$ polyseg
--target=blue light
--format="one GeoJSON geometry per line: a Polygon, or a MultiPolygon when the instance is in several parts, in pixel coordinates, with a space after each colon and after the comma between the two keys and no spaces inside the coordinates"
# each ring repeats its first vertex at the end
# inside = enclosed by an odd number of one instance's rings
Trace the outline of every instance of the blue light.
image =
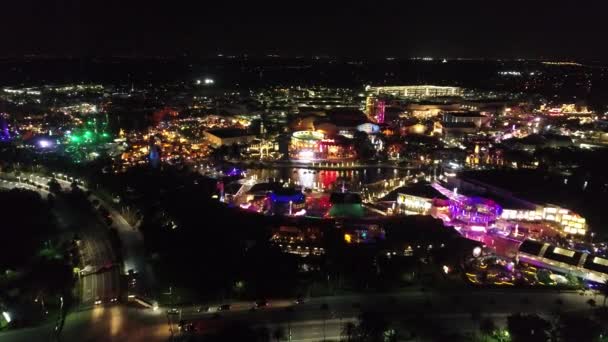
{"type": "Polygon", "coordinates": [[[278,195],[274,193],[271,193],[270,196],[271,201],[275,203],[289,203],[290,201],[294,203],[300,203],[304,201],[305,199],[304,195],[302,193],[298,193],[291,195],[278,195]]]}

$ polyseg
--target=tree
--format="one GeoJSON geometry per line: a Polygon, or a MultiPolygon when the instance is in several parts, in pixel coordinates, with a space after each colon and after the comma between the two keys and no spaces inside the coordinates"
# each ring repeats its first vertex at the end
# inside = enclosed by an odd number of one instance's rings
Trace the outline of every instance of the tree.
{"type": "Polygon", "coordinates": [[[355,149],[360,160],[365,160],[373,158],[375,154],[374,148],[369,139],[367,133],[359,131],[355,132],[353,137],[355,149]]]}
{"type": "Polygon", "coordinates": [[[557,328],[560,340],[565,341],[590,342],[596,341],[600,338],[602,331],[600,324],[587,317],[578,314],[560,315],[557,328]]]}
{"type": "Polygon", "coordinates": [[[439,341],[445,338],[442,334],[443,331],[442,326],[442,320],[434,319],[425,315],[423,313],[419,313],[414,315],[408,319],[402,322],[402,325],[408,330],[410,334],[410,338],[417,340],[430,341],[439,341]]]}
{"type": "Polygon", "coordinates": [[[481,333],[485,336],[489,336],[493,335],[494,331],[496,330],[496,326],[494,321],[491,318],[487,317],[482,319],[479,323],[479,328],[481,333]]]}
{"type": "Polygon", "coordinates": [[[2,213],[2,223],[0,226],[10,229],[10,233],[4,234],[0,240],[0,272],[4,272],[7,269],[16,269],[26,265],[30,262],[33,256],[37,255],[39,251],[57,228],[54,217],[49,207],[39,193],[29,190],[13,189],[9,191],[0,191],[0,210],[2,213]]]}
{"type": "Polygon", "coordinates": [[[581,289],[583,287],[581,282],[579,278],[574,275],[570,273],[569,273],[565,275],[567,279],[569,284],[570,285],[577,289],[581,289]]]}
{"type": "Polygon", "coordinates": [[[357,327],[355,323],[351,322],[348,322],[343,325],[341,333],[342,336],[346,337],[346,341],[349,342],[353,341],[355,339],[357,332],[357,327]]]}
{"type": "Polygon", "coordinates": [[[230,152],[230,148],[229,147],[225,145],[221,145],[213,150],[211,154],[211,156],[214,160],[218,161],[222,161],[228,156],[230,152]]]}
{"type": "Polygon", "coordinates": [[[518,313],[508,317],[507,322],[507,327],[513,342],[548,342],[551,325],[549,322],[534,314],[524,314],[518,313]]]}
{"type": "Polygon", "coordinates": [[[57,180],[53,178],[48,184],[50,192],[56,194],[60,192],[61,192],[61,187],[57,180]]]}
{"type": "Polygon", "coordinates": [[[236,143],[233,143],[230,147],[229,153],[229,157],[232,159],[237,159],[240,157],[241,151],[241,146],[236,143]]]}
{"type": "Polygon", "coordinates": [[[363,312],[359,315],[358,330],[360,336],[363,341],[368,341],[372,342],[379,341],[377,342],[384,341],[385,334],[389,327],[389,322],[385,318],[383,314],[378,312],[363,312]]]}

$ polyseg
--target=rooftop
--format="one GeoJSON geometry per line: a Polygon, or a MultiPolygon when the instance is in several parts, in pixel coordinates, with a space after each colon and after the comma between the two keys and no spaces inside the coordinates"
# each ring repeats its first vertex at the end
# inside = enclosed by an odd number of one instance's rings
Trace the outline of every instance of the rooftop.
{"type": "Polygon", "coordinates": [[[214,129],[208,130],[205,132],[211,134],[220,138],[231,138],[245,136],[251,136],[254,134],[250,134],[247,130],[243,129],[235,128],[217,128],[219,129],[214,129]]]}
{"type": "Polygon", "coordinates": [[[486,116],[478,112],[469,111],[465,112],[448,112],[444,114],[447,115],[455,117],[486,117],[486,116]]]}
{"type": "Polygon", "coordinates": [[[431,199],[436,198],[446,200],[444,199],[448,199],[435,189],[428,183],[419,183],[401,187],[400,187],[392,191],[381,200],[386,201],[396,201],[398,194],[403,194],[431,199]]]}

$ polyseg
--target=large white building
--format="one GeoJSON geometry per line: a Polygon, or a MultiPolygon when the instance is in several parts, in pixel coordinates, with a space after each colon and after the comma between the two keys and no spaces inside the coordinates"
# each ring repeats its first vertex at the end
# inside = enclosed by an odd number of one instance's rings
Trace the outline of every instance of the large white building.
{"type": "Polygon", "coordinates": [[[457,97],[462,96],[463,92],[462,88],[458,87],[425,85],[415,85],[411,86],[376,86],[378,87],[367,86],[365,90],[376,95],[390,95],[402,97],[417,98],[449,97],[457,97]]]}

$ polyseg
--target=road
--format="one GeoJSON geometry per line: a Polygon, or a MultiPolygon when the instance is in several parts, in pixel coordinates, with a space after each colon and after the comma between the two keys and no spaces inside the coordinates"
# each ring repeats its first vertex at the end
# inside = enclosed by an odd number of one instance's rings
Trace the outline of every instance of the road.
{"type": "MultiPolygon", "coordinates": [[[[289,315],[294,320],[304,320],[329,318],[347,318],[356,317],[362,310],[381,311],[391,315],[428,313],[430,310],[434,315],[447,314],[461,314],[470,315],[472,308],[477,308],[482,312],[498,314],[508,314],[519,311],[531,311],[543,313],[553,313],[558,307],[566,311],[583,310],[588,308],[587,300],[594,297],[588,294],[583,296],[577,292],[565,292],[527,291],[510,288],[502,290],[491,290],[471,288],[457,291],[446,292],[422,291],[406,291],[390,294],[376,294],[328,297],[312,299],[302,304],[289,306],[293,307],[293,311],[289,315]],[[325,312],[320,309],[322,304],[328,304],[329,311],[325,312]],[[562,301],[562,305],[555,302],[558,298],[562,301]]],[[[287,322],[288,317],[285,305],[275,305],[273,300],[270,307],[252,312],[248,311],[252,304],[240,303],[234,306],[230,312],[221,313],[225,318],[234,319],[246,319],[250,321],[260,321],[287,322]]],[[[211,316],[216,312],[204,313],[197,313],[194,307],[184,307],[182,311],[182,319],[192,319],[211,316]]]]}
{"type": "MultiPolygon", "coordinates": [[[[93,193],[89,198],[98,200],[109,212],[113,222],[112,226],[117,229],[121,243],[121,255],[124,268],[121,271],[126,274],[129,270],[133,270],[137,272],[140,285],[144,283],[146,288],[152,288],[155,284],[155,277],[151,267],[146,260],[144,241],[141,232],[130,225],[118,211],[114,209],[112,205],[93,193]]],[[[55,178],[63,190],[71,190],[72,179],[61,179],[67,176],[58,174],[55,178]]],[[[52,179],[44,176],[32,174],[24,174],[23,177],[27,177],[41,184],[46,185],[52,179]]],[[[89,231],[103,231],[108,229],[95,224],[94,230],[89,231]]],[[[79,188],[85,192],[89,189],[79,184],[79,188]]]]}
{"type": "Polygon", "coordinates": [[[81,241],[81,248],[84,264],[92,267],[97,272],[90,274],[81,275],[81,301],[85,306],[93,304],[97,300],[108,302],[114,298],[120,297],[120,279],[121,275],[117,265],[107,238],[100,233],[90,232],[81,241]]]}
{"type": "MultiPolygon", "coordinates": [[[[424,291],[406,291],[392,294],[343,296],[312,299],[300,305],[291,305],[288,300],[278,301],[270,301],[271,306],[254,312],[250,312],[251,303],[234,303],[232,310],[221,314],[217,320],[223,324],[232,321],[245,321],[254,326],[266,326],[272,329],[281,325],[286,331],[291,327],[292,341],[322,341],[323,332],[327,338],[339,336],[342,326],[345,322],[354,320],[362,310],[382,311],[399,323],[414,317],[425,316],[444,331],[474,329],[477,325],[471,318],[472,308],[478,308],[482,316],[494,318],[497,324],[504,325],[506,317],[514,312],[536,312],[542,314],[550,314],[559,309],[565,311],[575,311],[588,309],[587,300],[594,297],[587,295],[583,296],[578,293],[565,293],[534,291],[524,291],[511,288],[500,290],[487,290],[471,288],[447,293],[424,291]],[[323,303],[328,305],[329,310],[320,310],[323,303]],[[286,310],[287,305],[294,307],[290,311],[286,310]],[[559,297],[561,304],[556,303],[559,297]]],[[[135,309],[118,306],[96,307],[92,310],[73,313],[68,316],[62,335],[63,341],[141,341],[160,342],[169,340],[169,331],[165,307],[155,311],[148,309],[135,309]]],[[[0,340],[10,342],[37,341],[49,336],[52,326],[6,332],[0,335],[0,340]]],[[[212,320],[214,313],[197,313],[195,307],[183,307],[182,312],[182,320],[212,320]]]]}
{"type": "MultiPolygon", "coordinates": [[[[145,283],[149,287],[153,287],[155,283],[155,278],[151,268],[145,257],[145,248],[142,234],[135,228],[130,225],[118,211],[114,209],[112,205],[93,193],[89,198],[98,200],[109,212],[113,223],[113,227],[117,229],[121,243],[121,252],[124,266],[123,273],[128,273],[129,270],[135,270],[139,275],[139,279],[145,283]]],[[[69,189],[71,186],[71,182],[61,179],[61,177],[56,177],[56,179],[63,189],[69,189]]],[[[35,177],[48,183],[51,179],[40,176],[35,177]]],[[[83,186],[78,186],[85,192],[90,190],[83,186]]]]}
{"type": "MultiPolygon", "coordinates": [[[[220,319],[226,321],[245,321],[255,326],[282,327],[287,331],[290,326],[293,341],[321,341],[324,328],[326,338],[339,336],[344,323],[355,320],[362,310],[383,312],[398,322],[408,319],[424,316],[441,323],[434,323],[444,331],[452,331],[475,330],[478,325],[472,319],[472,312],[477,308],[483,317],[492,317],[498,325],[506,325],[506,317],[515,312],[533,312],[549,315],[558,310],[569,311],[577,311],[590,309],[586,301],[594,296],[570,292],[566,293],[535,291],[525,291],[514,289],[494,290],[472,289],[446,293],[421,291],[410,291],[391,294],[342,296],[312,299],[302,304],[297,305],[285,304],[285,301],[271,301],[271,307],[250,312],[251,303],[236,303],[230,311],[220,313],[220,319]],[[322,304],[327,304],[329,310],[325,311],[321,309],[322,304]],[[288,305],[293,309],[287,310],[288,305]]],[[[186,320],[212,319],[217,312],[213,307],[209,313],[197,313],[195,307],[183,307],[180,318],[186,320]]]]}
{"type": "MultiPolygon", "coordinates": [[[[79,288],[81,306],[92,306],[96,300],[109,301],[120,296],[120,269],[116,267],[117,259],[110,245],[107,234],[107,228],[95,214],[75,210],[61,198],[57,198],[53,209],[57,218],[60,228],[65,234],[69,234],[68,239],[75,233],[79,233],[81,240],[79,246],[80,255],[83,265],[89,265],[92,269],[97,270],[104,266],[113,265],[102,271],[80,276],[79,288]]],[[[0,186],[7,189],[18,187],[39,192],[44,197],[48,196],[48,191],[25,183],[0,180],[0,186]]],[[[42,177],[25,175],[20,179],[28,178],[39,185],[46,186],[49,180],[42,177]]],[[[70,184],[63,183],[62,188],[68,191],[70,184]]]]}

